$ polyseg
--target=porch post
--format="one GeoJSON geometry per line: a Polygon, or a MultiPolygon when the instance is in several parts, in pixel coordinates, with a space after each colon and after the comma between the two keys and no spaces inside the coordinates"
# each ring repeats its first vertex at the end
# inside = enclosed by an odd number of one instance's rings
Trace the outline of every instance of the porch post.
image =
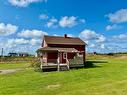
{"type": "Polygon", "coordinates": [[[57,70],[58,71],[60,71],[60,53],[58,52],[57,64],[58,65],[57,70]]]}
{"type": "Polygon", "coordinates": [[[66,55],[66,62],[68,70],[70,69],[70,66],[68,58],[68,53],[66,52],[65,51],[66,55]]]}
{"type": "Polygon", "coordinates": [[[43,69],[42,64],[43,66],[43,61],[42,52],[37,52],[38,61],[40,62],[40,66],[41,70],[43,69]]]}
{"type": "Polygon", "coordinates": [[[66,59],[67,63],[66,61],[67,65],[68,71],[70,69],[70,65],[68,59],[66,57],[66,59]]]}
{"type": "Polygon", "coordinates": [[[85,49],[87,48],[84,48],[83,57],[84,68],[86,65],[86,50],[85,49]]]}

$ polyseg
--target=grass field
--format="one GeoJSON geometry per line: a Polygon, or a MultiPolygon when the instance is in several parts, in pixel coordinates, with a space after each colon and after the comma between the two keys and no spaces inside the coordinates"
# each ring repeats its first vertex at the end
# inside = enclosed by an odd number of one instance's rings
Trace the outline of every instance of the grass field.
{"type": "Polygon", "coordinates": [[[88,56],[88,60],[89,59],[88,63],[93,63],[94,65],[87,68],[74,70],[59,72],[36,72],[32,69],[31,68],[27,68],[29,64],[0,64],[0,69],[7,69],[12,68],[10,69],[19,68],[24,68],[22,71],[18,71],[17,73],[10,74],[0,75],[0,95],[127,95],[127,59],[126,55],[112,57],[110,56],[91,56],[92,55],[88,56]],[[27,69],[25,69],[26,66],[27,69]]]}
{"type": "Polygon", "coordinates": [[[13,62],[15,63],[4,63],[0,64],[0,70],[7,69],[14,69],[21,68],[25,68],[29,67],[29,64],[25,62],[21,62],[17,63],[13,62]]]}

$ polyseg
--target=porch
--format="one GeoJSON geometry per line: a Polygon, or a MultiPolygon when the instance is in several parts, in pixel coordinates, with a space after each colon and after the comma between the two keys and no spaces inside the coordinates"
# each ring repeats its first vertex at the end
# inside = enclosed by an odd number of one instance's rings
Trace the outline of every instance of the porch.
{"type": "Polygon", "coordinates": [[[69,64],[69,69],[67,68],[67,64],[59,64],[60,68],[59,70],[58,69],[58,64],[50,63],[51,64],[46,65],[48,64],[43,64],[41,67],[41,68],[43,71],[52,70],[57,71],[55,70],[60,71],[63,70],[68,70],[74,68],[83,68],[84,66],[84,64],[69,64]],[[61,68],[62,66],[62,70],[61,68]]]}
{"type": "Polygon", "coordinates": [[[43,70],[48,69],[55,69],[59,71],[64,69],[69,70],[71,68],[79,68],[84,67],[84,56],[85,56],[83,51],[79,51],[73,48],[57,48],[45,47],[43,48],[42,48],[37,51],[38,55],[38,56],[40,59],[41,64],[40,68],[43,70]]]}

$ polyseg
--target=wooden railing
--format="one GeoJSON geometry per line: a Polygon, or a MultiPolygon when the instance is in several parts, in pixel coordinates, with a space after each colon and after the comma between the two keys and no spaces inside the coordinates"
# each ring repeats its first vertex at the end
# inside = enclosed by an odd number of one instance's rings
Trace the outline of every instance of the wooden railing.
{"type": "Polygon", "coordinates": [[[71,59],[69,60],[70,64],[83,64],[83,57],[79,57],[77,56],[73,59],[71,59]]]}
{"type": "Polygon", "coordinates": [[[68,70],[70,69],[70,65],[68,59],[66,57],[66,62],[68,70]]]}

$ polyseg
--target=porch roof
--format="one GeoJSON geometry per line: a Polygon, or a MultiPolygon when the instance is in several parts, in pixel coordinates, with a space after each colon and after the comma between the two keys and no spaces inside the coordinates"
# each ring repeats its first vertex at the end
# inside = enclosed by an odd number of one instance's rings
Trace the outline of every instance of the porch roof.
{"type": "Polygon", "coordinates": [[[53,51],[60,52],[80,52],[74,48],[65,48],[53,47],[43,47],[39,49],[38,48],[37,52],[55,52],[53,51]]]}

